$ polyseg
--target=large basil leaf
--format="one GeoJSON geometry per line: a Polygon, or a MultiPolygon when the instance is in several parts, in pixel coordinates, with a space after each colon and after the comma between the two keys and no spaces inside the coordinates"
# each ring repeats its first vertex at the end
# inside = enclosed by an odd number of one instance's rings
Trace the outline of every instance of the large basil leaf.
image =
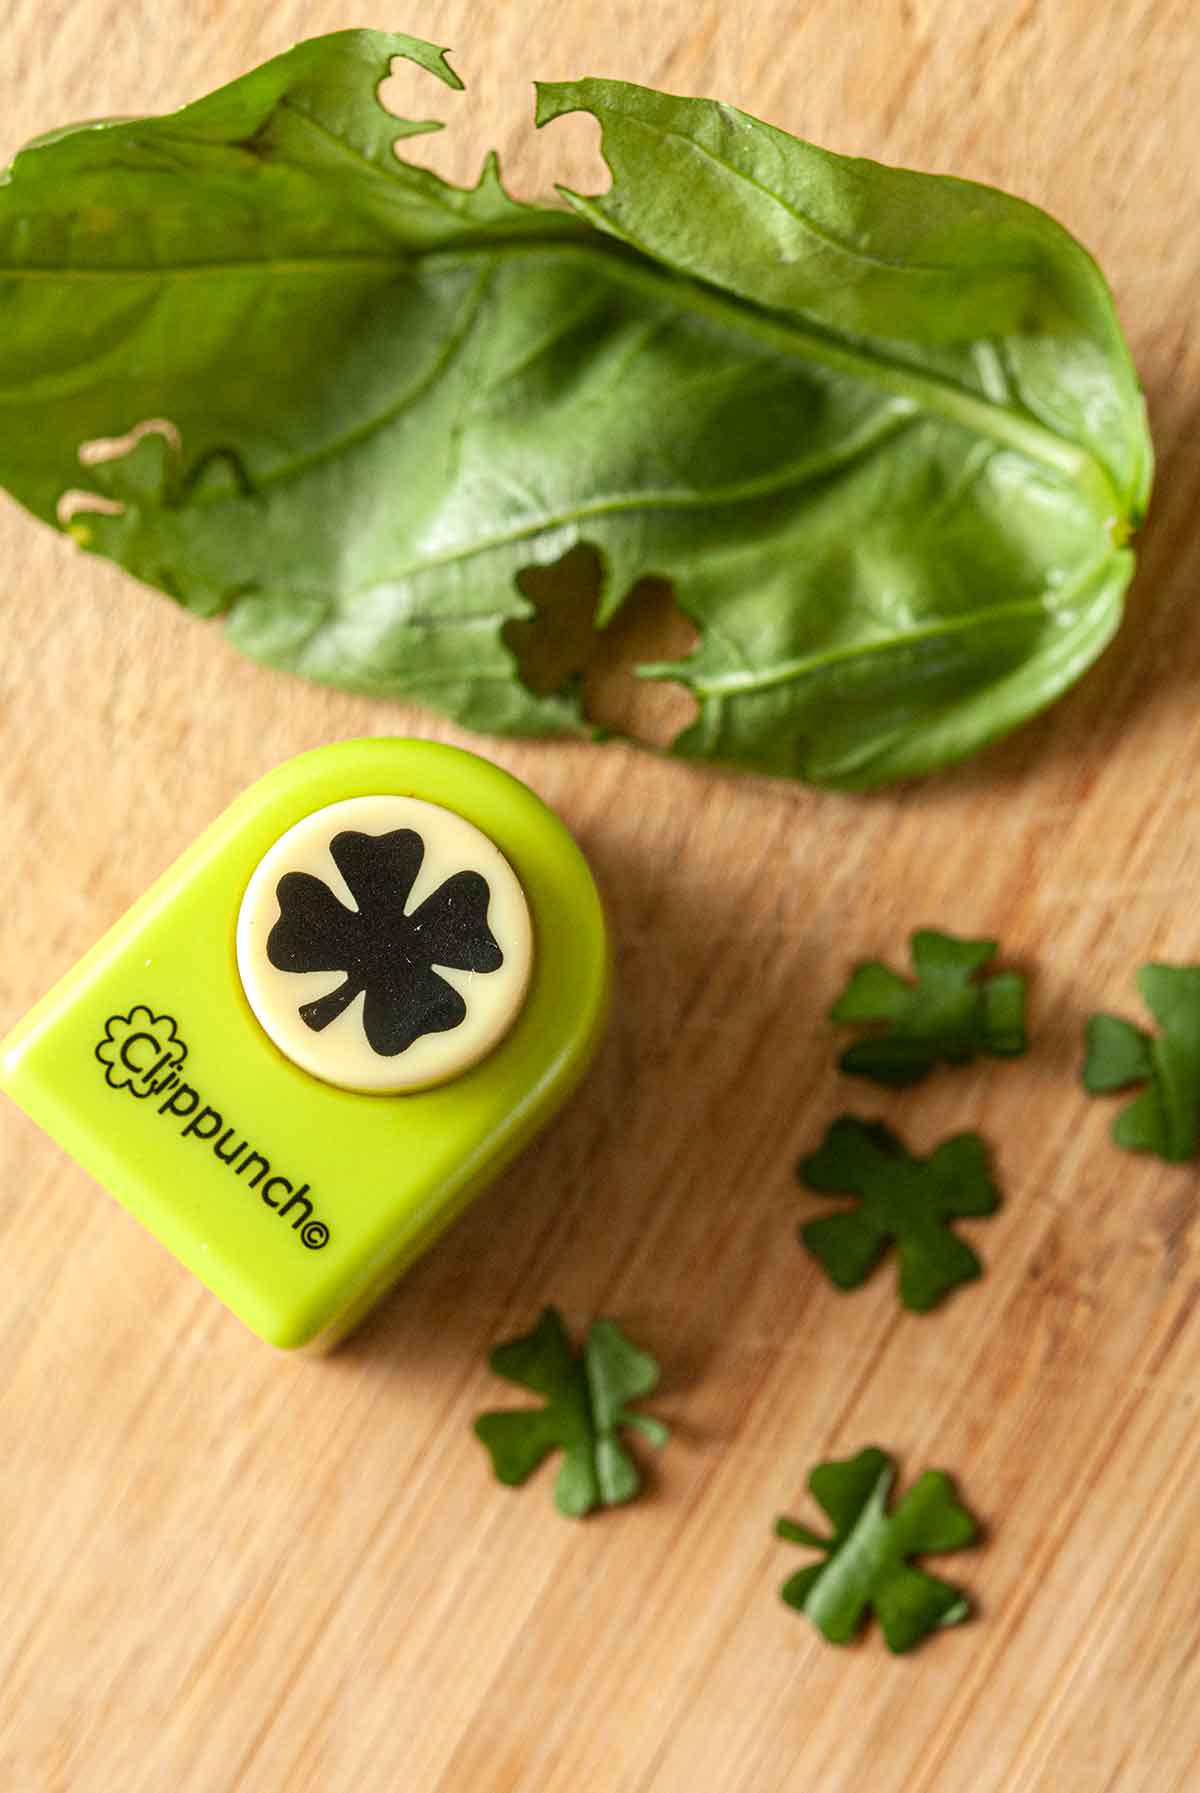
{"type": "Polygon", "coordinates": [[[223,615],[236,642],[260,658],[355,690],[426,699],[472,727],[540,734],[585,728],[577,687],[538,697],[521,681],[503,630],[532,611],[516,576],[590,543],[605,569],[597,626],[609,623],[639,575],[668,575],[701,636],[693,657],[649,670],[690,687],[700,712],[674,751],[829,784],[863,786],[949,763],[1045,706],[1096,657],[1115,630],[1133,563],[1126,541],[1147,500],[1151,461],[1140,392],[1102,277],[1081,247],[1037,209],[988,188],[831,156],[724,106],[596,80],[540,88],[540,121],[582,108],[598,118],[615,184],[599,200],[565,194],[570,209],[517,205],[490,158],[475,189],[461,190],[399,160],[395,140],[435,126],[386,115],[374,91],[395,56],[458,88],[442,53],[412,37],[350,31],[307,43],[177,114],[59,132],[21,152],[0,189],[0,482],[51,523],[68,489],[108,506],[71,517],[74,536],[202,615],[223,615]],[[79,461],[80,445],[165,418],[120,458],[79,461]]]}

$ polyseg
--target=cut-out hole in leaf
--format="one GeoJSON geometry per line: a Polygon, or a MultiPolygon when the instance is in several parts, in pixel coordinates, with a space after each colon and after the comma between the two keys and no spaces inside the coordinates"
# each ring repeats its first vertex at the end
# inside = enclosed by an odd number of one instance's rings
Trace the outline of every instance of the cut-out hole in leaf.
{"type": "Polygon", "coordinates": [[[441,134],[453,117],[453,104],[456,91],[428,69],[401,57],[392,57],[389,72],[376,89],[376,98],[384,111],[394,116],[404,127],[404,133],[398,140],[404,161],[417,160],[411,153],[410,135],[441,134]]]}
{"type": "Polygon", "coordinates": [[[503,632],[505,643],[515,655],[522,680],[535,695],[546,696],[577,687],[587,719],[605,732],[615,732],[655,747],[667,748],[695,718],[697,707],[693,695],[677,682],[644,679],[636,671],[642,663],[687,658],[700,640],[694,623],[679,607],[669,580],[657,577],[642,578],[630,591],[610,625],[599,631],[594,622],[601,595],[602,569],[599,554],[589,546],[576,546],[551,565],[524,569],[517,584],[535,608],[535,616],[507,623],[503,632]]]}
{"type": "Polygon", "coordinates": [[[507,622],[503,630],[503,641],[517,659],[520,678],[536,696],[556,694],[583,677],[594,655],[597,636],[594,620],[600,597],[602,574],[600,558],[595,549],[582,545],[571,548],[555,563],[525,568],[516,580],[521,593],[534,605],[535,616],[507,622]]]}
{"type": "Polygon", "coordinates": [[[690,618],[679,608],[672,585],[666,579],[650,577],[636,583],[613,620],[597,637],[594,656],[585,676],[584,705],[587,718],[605,730],[612,730],[648,745],[665,749],[696,719],[698,708],[695,698],[683,685],[671,680],[651,680],[638,675],[637,668],[647,663],[687,659],[699,644],[699,632],[690,618]]]}
{"type": "Polygon", "coordinates": [[[504,182],[512,196],[522,202],[559,202],[561,187],[590,198],[604,198],[612,188],[612,174],[601,152],[602,133],[599,120],[580,111],[556,120],[550,132],[536,127],[525,109],[518,108],[508,123],[501,140],[504,166],[518,171],[514,180],[504,182]]]}
{"type": "Polygon", "coordinates": [[[383,109],[406,122],[407,129],[396,151],[403,161],[431,172],[457,185],[474,187],[481,173],[480,143],[494,144],[502,169],[520,169],[518,191],[505,173],[504,188],[519,200],[559,203],[558,184],[592,197],[601,197],[611,188],[612,176],[601,154],[600,121],[581,112],[556,121],[553,132],[539,131],[531,115],[526,90],[507,80],[505,70],[482,62],[473,67],[470,51],[450,53],[450,62],[470,92],[471,128],[466,132],[452,128],[464,113],[459,97],[415,63],[398,58],[377,91],[383,109]]]}

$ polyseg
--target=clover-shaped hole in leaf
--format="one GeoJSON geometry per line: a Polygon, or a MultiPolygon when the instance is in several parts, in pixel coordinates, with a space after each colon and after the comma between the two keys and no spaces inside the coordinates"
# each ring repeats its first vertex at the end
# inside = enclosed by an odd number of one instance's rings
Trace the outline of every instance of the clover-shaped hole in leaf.
{"type": "Polygon", "coordinates": [[[631,588],[610,622],[603,629],[595,626],[604,584],[601,556],[589,545],[576,545],[553,563],[525,568],[516,581],[521,592],[534,607],[534,616],[506,622],[501,636],[517,662],[519,676],[533,694],[542,697],[578,688],[585,718],[603,733],[616,733],[665,750],[697,717],[696,699],[677,681],[638,676],[639,665],[686,659],[695,651],[700,638],[695,624],[679,606],[669,579],[644,577],[631,588]]]}
{"type": "Polygon", "coordinates": [[[287,972],[342,971],[346,978],[336,989],[299,1006],[300,1017],[316,1033],[335,1021],[361,993],[364,997],[362,1025],[371,1048],[382,1057],[397,1056],[425,1034],[449,1031],[467,1018],[466,1000],[434,967],[486,974],[500,968],[504,956],[487,923],[490,889],[482,874],[467,869],[453,874],[410,914],[405,909],[425,856],[424,841],[413,829],[400,829],[378,836],[346,830],[333,838],[329,851],[358,908],[349,910],[323,880],[307,872],[286,872],[276,888],[281,915],[268,936],[267,957],[275,968],[287,972]]]}
{"type": "Polygon", "coordinates": [[[468,111],[457,92],[449,91],[418,64],[399,57],[392,60],[391,71],[376,90],[379,103],[400,121],[421,120],[423,129],[404,133],[400,148],[402,160],[460,186],[473,187],[481,177],[478,144],[505,144],[504,189],[520,201],[559,204],[558,183],[592,196],[609,192],[612,175],[601,153],[601,129],[598,119],[580,112],[555,121],[553,131],[538,130],[521,84],[489,81],[485,65],[471,66],[472,52],[454,50],[452,64],[469,92],[470,130],[455,131],[456,119],[468,111]],[[515,185],[506,170],[518,170],[515,185]]]}

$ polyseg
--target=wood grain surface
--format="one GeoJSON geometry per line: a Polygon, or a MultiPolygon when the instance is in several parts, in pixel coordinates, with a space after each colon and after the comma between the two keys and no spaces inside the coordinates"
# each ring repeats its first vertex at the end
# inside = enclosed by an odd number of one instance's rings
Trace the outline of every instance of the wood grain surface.
{"type": "MultiPolygon", "coordinates": [[[[608,0],[418,0],[368,19],[331,0],[249,7],[213,0],[4,0],[5,94],[0,156],[53,123],[174,107],[307,34],[356,22],[398,26],[452,46],[472,94],[428,159],[463,176],[496,141],[519,193],[544,191],[553,170],[598,186],[595,139],[578,119],[534,137],[528,80],[591,72],[722,97],[833,148],[998,182],[1048,207],[1097,253],[1110,276],[1149,395],[1160,476],[1124,630],[1096,670],[1051,714],[960,772],[865,801],[694,771],[631,749],[470,741],[542,792],[584,842],[610,902],[619,958],[614,1026],[592,1076],[552,1129],[431,1253],[345,1350],[326,1361],[289,1361],[260,1346],[11,1105],[0,1116],[0,1781],[5,1793],[864,1793],[1180,1793],[1200,1785],[1200,1191],[1196,1170],[1127,1157],[1107,1141],[1111,1108],[1078,1089],[1082,1019],[1097,1007],[1137,1013],[1132,974],[1146,958],[1200,959],[1200,203],[1200,18],[1194,0],[608,0]],[[981,1616],[904,1660],[889,1659],[876,1632],[838,1651],[777,1601],[777,1585],[803,1558],[770,1535],[777,1512],[802,1513],[808,1467],[871,1442],[895,1450],[907,1475],[944,1465],[989,1530],[981,1549],[946,1566],[977,1596],[981,1616]],[[988,1274],[930,1318],[899,1312],[890,1274],[839,1297],[793,1240],[812,1207],[790,1167],[843,1109],[889,1118],[921,1149],[966,1126],[992,1140],[1007,1201],[998,1217],[968,1226],[988,1274]],[[676,1429],[639,1505],[577,1525],[553,1513],[547,1474],[519,1493],[495,1487],[469,1421],[504,1395],[484,1357],[553,1300],[576,1327],[609,1312],[665,1365],[659,1411],[676,1429]],[[911,927],[993,934],[1033,976],[1036,1049],[1025,1061],[946,1074],[894,1099],[838,1080],[825,1009],[856,956],[900,956],[911,927]]],[[[18,1017],[240,789],[289,754],[357,733],[451,734],[425,712],[337,695],[249,665],[205,625],[0,504],[3,868],[0,1028],[18,1017]]]]}

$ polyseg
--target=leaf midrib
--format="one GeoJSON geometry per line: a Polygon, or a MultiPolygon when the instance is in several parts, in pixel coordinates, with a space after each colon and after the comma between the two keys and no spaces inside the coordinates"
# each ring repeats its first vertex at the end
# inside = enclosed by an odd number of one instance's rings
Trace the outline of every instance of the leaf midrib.
{"type": "Polygon", "coordinates": [[[349,250],[335,255],[238,258],[207,262],[87,267],[65,264],[32,264],[0,270],[0,284],[8,280],[79,283],[275,275],[307,278],[343,275],[348,268],[396,275],[415,266],[487,255],[511,262],[548,255],[582,262],[591,269],[599,258],[609,278],[653,300],[708,319],[722,329],[756,340],[779,354],[813,364],[910,401],[922,411],[990,439],[1056,471],[1083,492],[1097,517],[1115,537],[1122,525],[1123,508],[1109,473],[1089,452],[1030,416],[938,375],[919,372],[910,365],[852,347],[832,333],[757,306],[750,301],[658,264],[652,257],[600,234],[581,240],[574,216],[562,213],[562,229],[514,238],[488,231],[453,246],[435,245],[388,254],[349,250]]]}

